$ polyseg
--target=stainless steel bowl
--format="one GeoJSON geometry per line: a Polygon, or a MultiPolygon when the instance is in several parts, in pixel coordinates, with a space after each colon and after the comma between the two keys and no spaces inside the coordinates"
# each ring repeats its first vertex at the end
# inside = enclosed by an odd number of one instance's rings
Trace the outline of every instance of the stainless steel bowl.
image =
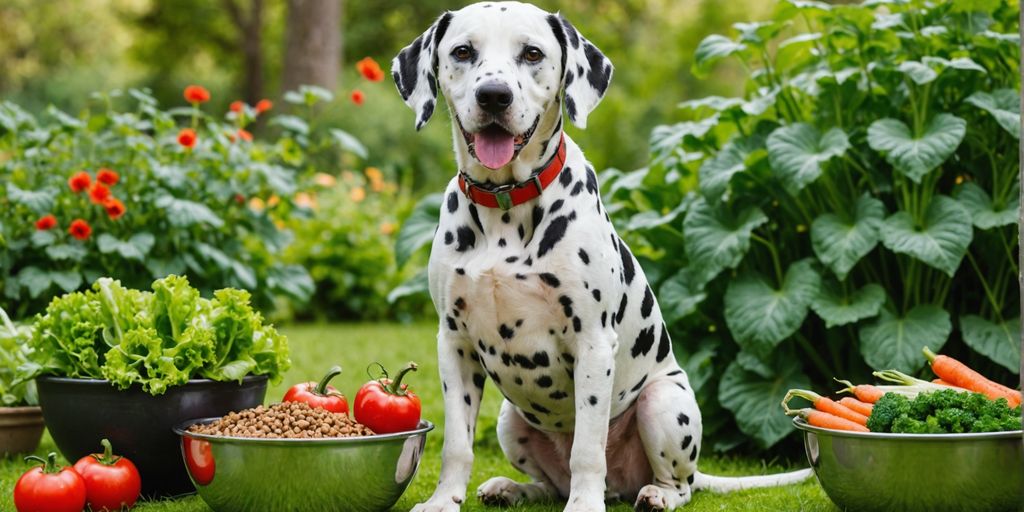
{"type": "Polygon", "coordinates": [[[954,511],[959,512],[1016,512],[1024,510],[1024,431],[968,434],[890,434],[835,431],[811,426],[800,418],[793,422],[803,435],[807,457],[821,485],[832,501],[845,510],[863,512],[885,511],[930,512],[954,511]]]}
{"type": "Polygon", "coordinates": [[[416,430],[401,433],[348,438],[322,439],[263,439],[205,435],[187,432],[192,424],[213,422],[217,417],[186,422],[173,430],[181,436],[182,455],[189,474],[201,498],[216,512],[269,511],[317,512],[326,511],[378,512],[390,508],[403,493],[415,474],[426,442],[426,434],[435,427],[432,423],[422,420],[416,430]]]}

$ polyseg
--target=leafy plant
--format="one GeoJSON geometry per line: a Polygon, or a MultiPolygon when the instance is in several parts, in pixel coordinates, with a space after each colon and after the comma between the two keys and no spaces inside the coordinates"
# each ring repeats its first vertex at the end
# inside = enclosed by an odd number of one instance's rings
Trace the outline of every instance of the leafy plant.
{"type": "Polygon", "coordinates": [[[22,379],[43,375],[56,375],[65,377],[106,379],[121,390],[137,384],[152,395],[162,394],[169,388],[199,377],[220,381],[241,381],[246,375],[267,375],[277,383],[290,365],[287,341],[250,306],[248,291],[227,288],[216,291],[212,299],[206,299],[182,276],[172,275],[152,283],[152,293],[123,287],[120,282],[109,278],[99,278],[88,291],[69,293],[54,299],[36,321],[32,332],[30,361],[21,368],[22,379]]]}
{"type": "Polygon", "coordinates": [[[316,105],[331,98],[327,90],[306,86],[285,96],[303,116],[288,114],[270,116],[268,101],[254,107],[235,102],[222,119],[205,113],[199,106],[210,98],[205,89],[193,86],[185,90],[190,106],[162,110],[146,91],[134,90],[95,95],[92,106],[75,117],[51,107],[39,119],[7,101],[0,104],[0,226],[0,284],[5,298],[18,306],[11,313],[18,317],[40,310],[52,293],[79,290],[101,276],[115,276],[131,287],[147,286],[154,278],[186,273],[203,292],[229,286],[252,290],[263,305],[281,294],[303,302],[313,293],[313,283],[304,267],[283,263],[281,254],[294,237],[285,222],[293,216],[309,213],[293,199],[308,186],[317,169],[338,168],[346,155],[367,156],[360,142],[342,130],[321,128],[315,124],[316,105]],[[254,140],[247,127],[265,117],[279,135],[270,141],[254,140]]]}
{"type": "Polygon", "coordinates": [[[18,372],[20,367],[28,362],[29,354],[31,350],[28,343],[32,327],[25,325],[15,325],[4,310],[0,307],[0,407],[32,406],[38,404],[34,381],[23,382],[18,372]]]}
{"type": "MultiPolygon", "coordinates": [[[[699,355],[721,376],[698,388],[703,408],[720,401],[742,432],[762,449],[776,444],[793,430],[785,417],[757,406],[779,403],[786,390],[810,382],[827,387],[833,377],[869,378],[869,369],[923,370],[922,346],[954,354],[1007,383],[1021,366],[1017,252],[1019,108],[1019,45],[1017,4],[1002,1],[970,2],[877,1],[853,6],[789,0],[770,21],[735,24],[733,35],[710,35],[697,47],[694,73],[704,74],[723,58],[740,59],[749,73],[744,97],[708,97],[680,104],[692,119],[655,129],[651,138],[652,158],[648,167],[627,174],[612,169],[602,174],[608,207],[654,282],[681,361],[699,355]],[[687,341],[711,337],[718,339],[709,358],[706,345],[687,341]]],[[[730,446],[736,432],[714,412],[706,416],[720,448],[730,446]]]]}

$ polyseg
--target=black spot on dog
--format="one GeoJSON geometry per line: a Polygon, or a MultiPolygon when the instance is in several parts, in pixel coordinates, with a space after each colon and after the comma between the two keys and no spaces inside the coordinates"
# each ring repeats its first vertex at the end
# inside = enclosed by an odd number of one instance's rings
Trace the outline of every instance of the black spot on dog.
{"type": "Polygon", "coordinates": [[[563,311],[564,315],[568,318],[573,316],[572,299],[565,295],[561,295],[558,300],[563,307],[563,311]]]}
{"type": "Polygon", "coordinates": [[[539,419],[533,414],[529,412],[523,411],[523,416],[528,422],[539,425],[541,423],[539,419]]]}
{"type": "Polygon", "coordinates": [[[560,281],[554,274],[545,272],[540,274],[539,273],[539,277],[544,283],[553,288],[558,288],[560,285],[560,281]]]}
{"type": "Polygon", "coordinates": [[[449,329],[453,331],[457,331],[458,330],[456,322],[453,317],[447,316],[446,317],[447,324],[449,329]]]}
{"type": "Polygon", "coordinates": [[[460,267],[458,268],[455,269],[455,270],[458,275],[465,275],[465,269],[460,267]]]}
{"type": "Polygon", "coordinates": [[[521,437],[517,439],[517,442],[520,444],[527,444],[529,440],[528,437],[521,437]]]}
{"type": "Polygon", "coordinates": [[[602,327],[606,327],[607,321],[607,311],[602,311],[601,318],[600,317],[602,327]]]}
{"type": "Polygon", "coordinates": [[[547,388],[553,386],[553,381],[551,377],[546,375],[543,375],[535,380],[535,382],[539,387],[543,388],[547,388]]]}
{"type": "Polygon", "coordinates": [[[507,257],[505,260],[506,263],[513,263],[519,260],[517,256],[509,256],[511,257],[507,257]]]}
{"type": "Polygon", "coordinates": [[[640,331],[631,350],[631,357],[636,358],[642,354],[646,355],[650,350],[653,345],[655,337],[654,332],[654,326],[652,325],[640,331]]]}
{"type": "Polygon", "coordinates": [[[532,221],[533,231],[536,231],[540,224],[543,219],[544,210],[540,205],[535,205],[532,211],[532,221]]]}
{"type": "Polygon", "coordinates": [[[584,52],[590,67],[587,73],[587,79],[590,85],[597,91],[599,95],[603,95],[609,84],[611,76],[611,66],[605,63],[605,56],[594,46],[588,42],[584,44],[584,52]]]}
{"type": "Polygon", "coordinates": [[[470,358],[476,362],[480,362],[480,358],[478,354],[475,352],[470,352],[470,358]]]}
{"type": "Polygon", "coordinates": [[[578,333],[581,332],[582,328],[581,320],[578,316],[574,316],[572,320],[572,321],[574,332],[578,333]]]}
{"type": "Polygon", "coordinates": [[[491,378],[495,383],[495,384],[499,385],[501,384],[501,380],[497,374],[498,373],[492,372],[488,372],[491,378]]]}
{"type": "Polygon", "coordinates": [[[652,291],[649,285],[645,289],[645,293],[641,305],[641,314],[644,319],[648,318],[652,312],[654,304],[654,300],[653,296],[652,291]]]}
{"type": "Polygon", "coordinates": [[[586,187],[589,193],[596,194],[598,193],[598,187],[596,175],[592,167],[587,167],[586,171],[586,187]]]}
{"type": "Polygon", "coordinates": [[[640,379],[631,389],[631,391],[636,392],[640,390],[644,384],[647,378],[647,375],[646,375],[640,379]]]}
{"type": "Polygon", "coordinates": [[[466,304],[464,299],[461,297],[457,297],[457,298],[454,303],[454,304],[458,309],[463,310],[466,308],[466,304]]]}
{"type": "Polygon", "coordinates": [[[458,243],[456,247],[456,251],[463,252],[475,246],[476,236],[472,229],[468,226],[461,226],[457,229],[456,234],[458,243]]]}
{"type": "Polygon", "coordinates": [[[688,425],[690,421],[689,417],[684,413],[681,412],[677,417],[678,424],[681,426],[686,425],[688,425]]]}
{"type": "Polygon", "coordinates": [[[533,410],[539,413],[544,414],[549,414],[550,412],[551,411],[541,405],[531,401],[530,405],[533,410]]]}
{"type": "Polygon", "coordinates": [[[454,235],[450,232],[452,231],[446,231],[444,235],[444,244],[447,245],[451,245],[454,241],[454,235]]]}
{"type": "Polygon", "coordinates": [[[618,241],[620,254],[623,267],[623,274],[627,285],[631,283],[635,274],[635,267],[634,267],[632,254],[622,241],[620,238],[618,241]]]}
{"type": "Polygon", "coordinates": [[[591,292],[594,299],[599,302],[601,301],[601,294],[600,290],[595,288],[592,292],[591,292]]]}
{"type": "Polygon", "coordinates": [[[675,370],[673,371],[668,373],[667,376],[673,376],[682,374],[684,372],[681,370],[675,370]]]}
{"type": "Polygon", "coordinates": [[[568,167],[564,167],[559,176],[559,181],[562,186],[567,188],[571,183],[573,179],[572,170],[568,167]]]}
{"type": "Polygon", "coordinates": [[[520,240],[524,240],[525,238],[525,229],[523,225],[524,224],[519,224],[517,232],[520,239],[520,240]]]}
{"type": "Polygon", "coordinates": [[[511,340],[514,336],[515,333],[513,329],[509,327],[505,324],[500,324],[498,332],[501,337],[506,340],[511,340]]]}
{"type": "MultiPolygon", "coordinates": [[[[575,102],[571,96],[565,96],[566,109],[568,114],[571,120],[575,120],[576,118],[577,111],[575,102]]],[[[567,85],[572,81],[567,79],[567,85]]]]}
{"type": "Polygon", "coordinates": [[[627,295],[624,293],[622,296],[620,304],[617,312],[615,316],[615,323],[621,324],[622,320],[624,317],[625,311],[627,304],[627,295]]]}
{"type": "Polygon", "coordinates": [[[677,467],[677,460],[672,460],[672,466],[673,468],[677,467]]]}
{"type": "Polygon", "coordinates": [[[681,449],[685,451],[689,447],[692,442],[692,436],[690,435],[686,435],[683,439],[683,440],[681,444],[681,449]]]}
{"type": "Polygon", "coordinates": [[[506,247],[507,243],[505,239],[504,238],[500,238],[498,241],[498,246],[504,248],[502,247],[506,247]]]}
{"type": "Polygon", "coordinates": [[[398,70],[396,78],[397,84],[404,101],[408,99],[414,91],[418,80],[418,73],[417,68],[421,50],[422,35],[415,39],[408,47],[400,52],[398,56],[398,70]]]}
{"type": "Polygon", "coordinates": [[[457,351],[458,354],[460,358],[464,357],[464,351],[462,348],[458,348],[457,351]]]}
{"type": "MultiPolygon", "coordinates": [[[[418,125],[422,125],[426,123],[432,115],[435,105],[434,101],[429,100],[424,103],[418,122],[418,125]]],[[[434,95],[436,96],[436,87],[434,84],[432,74],[428,79],[432,90],[434,95]]]]}
{"type": "Polygon", "coordinates": [[[565,200],[559,199],[553,203],[549,209],[549,213],[553,213],[557,211],[563,206],[565,200]]]}
{"type": "Polygon", "coordinates": [[[577,196],[583,189],[583,185],[585,184],[581,181],[578,181],[571,191],[570,195],[573,196],[577,196]]]}
{"type": "Polygon", "coordinates": [[[549,398],[557,400],[563,399],[569,396],[564,391],[558,390],[549,394],[549,398]]]}
{"type": "Polygon", "coordinates": [[[517,280],[525,280],[526,278],[527,277],[523,274],[520,274],[518,273],[514,275],[517,280]]]}
{"type": "Polygon", "coordinates": [[[525,369],[530,370],[535,369],[537,366],[531,359],[521,354],[516,354],[513,358],[513,362],[517,365],[525,369]]]}
{"type": "Polygon", "coordinates": [[[527,266],[532,266],[533,263],[532,256],[528,256],[526,260],[524,260],[524,264],[527,266]]]}
{"type": "Polygon", "coordinates": [[[457,192],[453,191],[448,194],[447,200],[447,208],[450,213],[454,213],[457,211],[459,203],[457,192]]]}
{"type": "Polygon", "coordinates": [[[466,404],[467,405],[471,405],[471,398],[469,394],[465,394],[464,396],[464,400],[466,404]]]}
{"type": "Polygon", "coordinates": [[[512,356],[507,352],[503,352],[501,355],[501,359],[502,363],[506,366],[509,366],[512,360],[512,356]]]}
{"type": "Polygon", "coordinates": [[[539,351],[534,353],[532,360],[533,364],[539,367],[547,367],[551,364],[547,352],[539,351]]]}
{"type": "Polygon", "coordinates": [[[547,227],[539,244],[537,254],[538,258],[542,257],[550,251],[565,235],[569,221],[569,218],[565,216],[559,216],[551,221],[547,227]]]}
{"type": "Polygon", "coordinates": [[[523,319],[517,319],[515,323],[516,328],[517,327],[521,327],[523,325],[524,321],[523,319]]]}
{"type": "Polygon", "coordinates": [[[502,222],[506,224],[510,223],[511,218],[510,213],[506,212],[501,217],[502,222]]]}
{"type": "Polygon", "coordinates": [[[469,209],[472,219],[482,234],[484,232],[484,228],[480,219],[478,210],[475,204],[470,204],[469,209]]]}
{"type": "Polygon", "coordinates": [[[574,355],[564,352],[561,355],[565,362],[569,364],[573,364],[575,361],[574,355]]]}
{"type": "Polygon", "coordinates": [[[698,446],[695,444],[692,449],[690,454],[689,459],[691,462],[695,460],[696,460],[698,452],[698,446]]]}
{"type": "Polygon", "coordinates": [[[494,346],[490,346],[488,349],[488,353],[491,355],[495,355],[496,353],[496,351],[494,346]]]}
{"type": "Polygon", "coordinates": [[[671,350],[671,342],[665,325],[663,323],[656,357],[656,362],[660,362],[668,356],[671,350]]]}
{"type": "Polygon", "coordinates": [[[588,254],[583,248],[579,248],[578,255],[581,260],[585,265],[589,265],[590,259],[588,254]]]}
{"type": "Polygon", "coordinates": [[[565,33],[567,37],[573,48],[579,48],[580,39],[578,33],[568,20],[564,18],[561,18],[561,24],[563,25],[565,33]]]}
{"type": "Polygon", "coordinates": [[[473,380],[475,387],[483,389],[485,381],[485,377],[483,374],[475,373],[473,375],[473,380]]]}
{"type": "Polygon", "coordinates": [[[590,395],[588,398],[588,403],[592,406],[596,405],[598,402],[598,398],[594,395],[590,395]]]}
{"type": "Polygon", "coordinates": [[[693,474],[692,474],[687,477],[687,483],[691,485],[693,484],[695,478],[693,474]]]}

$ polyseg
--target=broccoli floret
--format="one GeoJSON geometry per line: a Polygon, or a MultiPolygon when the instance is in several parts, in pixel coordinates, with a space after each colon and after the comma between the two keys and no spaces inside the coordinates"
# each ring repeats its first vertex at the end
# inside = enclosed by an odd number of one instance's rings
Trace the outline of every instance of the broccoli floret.
{"type": "Polygon", "coordinates": [[[901,416],[909,414],[911,407],[910,400],[904,396],[899,394],[891,392],[886,394],[875,403],[867,423],[867,427],[873,432],[890,432],[893,422],[901,416]]]}
{"type": "Polygon", "coordinates": [[[934,416],[927,417],[924,421],[913,418],[907,415],[902,415],[896,418],[892,425],[891,430],[894,433],[932,434],[935,433],[948,433],[940,424],[938,419],[934,416]]]}
{"type": "Polygon", "coordinates": [[[955,433],[959,433],[970,432],[974,423],[978,418],[973,414],[963,409],[955,408],[940,409],[936,411],[934,416],[946,432],[955,433]]]}

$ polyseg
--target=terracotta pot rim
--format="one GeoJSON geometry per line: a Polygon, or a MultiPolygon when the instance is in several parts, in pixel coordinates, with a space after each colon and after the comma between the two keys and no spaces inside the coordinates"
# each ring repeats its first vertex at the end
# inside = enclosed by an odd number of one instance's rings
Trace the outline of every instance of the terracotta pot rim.
{"type": "Polygon", "coordinates": [[[20,406],[10,407],[0,406],[0,415],[13,415],[20,414],[31,413],[35,412],[41,414],[41,406],[20,406]]]}

